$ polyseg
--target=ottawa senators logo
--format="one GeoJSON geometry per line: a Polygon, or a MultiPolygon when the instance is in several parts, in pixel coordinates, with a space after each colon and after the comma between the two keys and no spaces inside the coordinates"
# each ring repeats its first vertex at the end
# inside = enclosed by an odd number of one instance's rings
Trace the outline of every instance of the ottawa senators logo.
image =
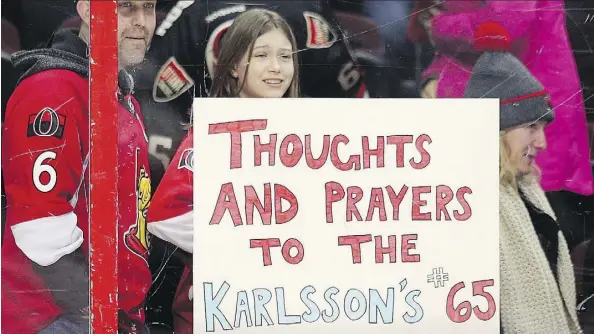
{"type": "Polygon", "coordinates": [[[124,241],[127,248],[132,252],[147,261],[148,257],[149,241],[147,230],[146,221],[147,210],[149,208],[151,196],[151,182],[149,176],[144,167],[140,167],[136,180],[136,186],[137,214],[136,223],[130,227],[124,236],[124,241]]]}
{"type": "Polygon", "coordinates": [[[194,83],[190,76],[184,71],[183,67],[178,64],[174,57],[171,57],[162,67],[157,75],[153,88],[153,97],[156,102],[167,102],[173,100],[181,95],[193,86],[194,83]]]}
{"type": "Polygon", "coordinates": [[[47,107],[36,113],[29,116],[27,131],[27,137],[54,137],[58,139],[62,139],[66,121],[66,116],[59,114],[51,108],[47,107]]]}
{"type": "Polygon", "coordinates": [[[336,32],[332,29],[331,25],[320,15],[315,13],[309,12],[303,12],[303,15],[306,22],[307,32],[307,37],[306,44],[307,48],[315,48],[313,49],[328,48],[330,47],[338,40],[336,32]]]}
{"type": "Polygon", "coordinates": [[[191,148],[183,151],[180,158],[178,165],[178,169],[186,168],[192,172],[193,172],[193,166],[194,162],[193,157],[194,153],[193,148],[191,148]]]}
{"type": "Polygon", "coordinates": [[[211,77],[214,75],[214,70],[215,64],[218,58],[220,48],[221,40],[224,34],[227,30],[232,24],[234,20],[229,20],[222,23],[214,29],[214,30],[210,35],[207,44],[205,52],[205,59],[207,67],[208,73],[211,77]]]}

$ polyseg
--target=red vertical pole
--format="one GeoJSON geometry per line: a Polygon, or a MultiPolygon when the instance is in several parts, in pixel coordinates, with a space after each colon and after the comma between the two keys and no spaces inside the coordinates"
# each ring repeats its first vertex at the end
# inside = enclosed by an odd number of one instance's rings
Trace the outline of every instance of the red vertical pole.
{"type": "Polygon", "coordinates": [[[118,311],[117,296],[118,291],[117,270],[118,231],[117,200],[117,171],[118,137],[117,103],[116,98],[118,63],[117,30],[117,0],[91,0],[90,51],[90,179],[90,291],[91,328],[93,333],[117,333],[117,315],[118,311]]]}

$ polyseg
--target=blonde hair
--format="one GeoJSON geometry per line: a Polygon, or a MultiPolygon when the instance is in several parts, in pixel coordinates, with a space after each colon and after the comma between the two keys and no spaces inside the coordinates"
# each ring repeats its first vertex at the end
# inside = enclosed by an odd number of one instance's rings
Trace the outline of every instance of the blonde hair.
{"type": "Polygon", "coordinates": [[[499,137],[499,179],[501,185],[510,185],[517,190],[518,186],[518,182],[519,178],[523,178],[530,177],[534,178],[538,180],[540,178],[541,172],[537,165],[533,163],[531,173],[527,175],[519,175],[518,169],[513,165],[512,160],[511,151],[505,139],[506,131],[501,131],[499,137]]]}
{"type": "MultiPolygon", "coordinates": [[[[233,23],[222,38],[221,45],[216,66],[215,66],[210,97],[238,97],[245,81],[240,83],[231,75],[231,71],[241,60],[246,53],[251,57],[256,39],[274,29],[279,29],[291,43],[293,51],[297,51],[297,44],[293,33],[288,23],[277,13],[269,10],[261,9],[251,9],[237,16],[233,23]]],[[[299,67],[298,56],[294,52],[293,59],[294,74],[290,85],[283,97],[299,97],[300,93],[299,90],[299,67]]],[[[249,63],[245,71],[246,77],[249,70],[249,63]]]]}

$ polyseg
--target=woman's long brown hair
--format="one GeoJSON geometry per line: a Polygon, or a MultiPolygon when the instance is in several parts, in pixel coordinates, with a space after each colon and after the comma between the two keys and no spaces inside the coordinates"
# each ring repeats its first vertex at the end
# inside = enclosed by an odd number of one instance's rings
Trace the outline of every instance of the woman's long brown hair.
{"type": "MultiPolygon", "coordinates": [[[[247,52],[251,57],[256,39],[274,29],[282,31],[292,45],[293,52],[297,51],[296,42],[294,35],[289,25],[280,15],[275,12],[263,9],[251,9],[241,14],[236,18],[223,37],[221,44],[218,60],[214,70],[214,74],[211,88],[210,97],[238,97],[243,87],[244,82],[241,82],[232,76],[232,71],[239,63],[247,52]]],[[[283,97],[299,97],[299,64],[297,54],[294,52],[293,57],[294,74],[290,85],[283,97]]],[[[249,63],[246,67],[244,79],[247,76],[249,69],[249,63]]]]}

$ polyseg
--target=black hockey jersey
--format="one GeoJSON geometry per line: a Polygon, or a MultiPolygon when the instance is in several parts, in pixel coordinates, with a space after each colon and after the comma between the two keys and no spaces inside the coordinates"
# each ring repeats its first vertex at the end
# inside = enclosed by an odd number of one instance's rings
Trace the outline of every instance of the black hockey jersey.
{"type": "Polygon", "coordinates": [[[191,104],[194,97],[208,97],[213,61],[217,56],[218,44],[235,17],[250,8],[262,7],[279,12],[293,28],[299,50],[301,86],[302,95],[310,97],[367,97],[367,92],[363,75],[350,52],[347,39],[343,38],[340,27],[325,5],[326,0],[207,0],[181,0],[175,1],[159,2],[163,9],[158,15],[157,28],[145,63],[132,71],[135,76],[135,96],[141,105],[149,138],[149,151],[151,155],[151,171],[154,190],[184,136],[183,126],[190,122],[191,104]]]}
{"type": "Polygon", "coordinates": [[[293,0],[289,1],[267,0],[180,0],[169,6],[170,9],[163,20],[157,27],[149,55],[151,61],[162,70],[155,83],[155,97],[157,101],[170,99],[188,87],[182,84],[185,79],[170,73],[171,67],[163,66],[171,57],[175,57],[177,64],[181,66],[197,86],[196,96],[207,96],[213,67],[213,61],[217,58],[218,46],[221,38],[236,16],[251,8],[263,7],[277,12],[286,19],[292,28],[298,44],[300,65],[301,85],[303,95],[311,97],[363,97],[365,90],[362,75],[351,55],[347,44],[335,19],[324,4],[327,0],[293,0]]]}

